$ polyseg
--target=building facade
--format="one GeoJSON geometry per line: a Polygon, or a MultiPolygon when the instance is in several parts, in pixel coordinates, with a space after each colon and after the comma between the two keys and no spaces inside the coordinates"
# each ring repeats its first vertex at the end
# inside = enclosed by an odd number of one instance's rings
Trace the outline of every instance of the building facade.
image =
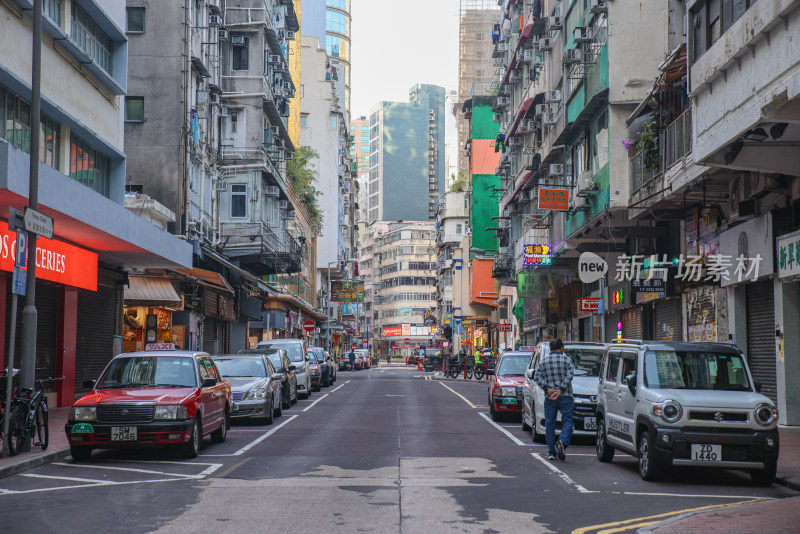
{"type": "Polygon", "coordinates": [[[350,116],[350,97],[351,39],[351,0],[305,0],[304,7],[306,15],[303,30],[304,34],[317,37],[324,46],[332,65],[338,69],[342,83],[341,92],[339,96],[349,120],[350,116]]]}

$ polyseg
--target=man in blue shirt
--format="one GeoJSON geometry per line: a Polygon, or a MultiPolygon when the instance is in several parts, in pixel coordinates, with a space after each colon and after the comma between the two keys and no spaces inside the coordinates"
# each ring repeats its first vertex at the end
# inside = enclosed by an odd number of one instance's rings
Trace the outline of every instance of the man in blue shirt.
{"type": "Polygon", "coordinates": [[[550,342],[550,353],[539,362],[533,379],[545,393],[544,409],[545,413],[545,435],[548,448],[548,460],[555,460],[556,456],[561,460],[565,461],[565,450],[569,445],[574,426],[573,419],[574,402],[572,387],[572,381],[574,373],[574,366],[572,360],[564,352],[563,342],[558,338],[550,342]],[[561,414],[562,426],[559,441],[555,437],[555,431],[558,412],[561,414]]]}

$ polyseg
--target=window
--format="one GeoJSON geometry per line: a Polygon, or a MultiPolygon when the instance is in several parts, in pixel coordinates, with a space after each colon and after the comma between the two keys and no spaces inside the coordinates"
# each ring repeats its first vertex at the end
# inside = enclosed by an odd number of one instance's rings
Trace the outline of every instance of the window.
{"type": "Polygon", "coordinates": [[[247,218],[247,184],[231,184],[231,209],[230,214],[231,218],[247,218]]]}
{"type": "Polygon", "coordinates": [[[60,125],[56,122],[42,115],[41,121],[40,144],[40,161],[57,170],[59,169],[59,155],[60,125]]]}
{"type": "Polygon", "coordinates": [[[370,140],[368,135],[362,135],[361,138],[361,142],[364,143],[369,143],[370,140]]]}
{"type": "Polygon", "coordinates": [[[232,134],[237,132],[238,114],[238,112],[236,111],[232,111],[231,113],[230,111],[231,123],[231,130],[232,134]]]}
{"type": "Polygon", "coordinates": [[[337,118],[336,116],[332,116],[331,119],[331,129],[333,130],[337,130],[338,128],[338,123],[337,118]]]}
{"type": "Polygon", "coordinates": [[[606,366],[605,378],[609,381],[616,382],[618,369],[619,368],[620,354],[618,353],[613,353],[608,356],[608,360],[606,366]]]}
{"type": "MultiPolygon", "coordinates": [[[[28,103],[9,90],[0,87],[0,137],[16,148],[30,154],[30,107],[28,103]]],[[[58,170],[60,138],[60,124],[43,114],[40,123],[40,161],[58,170]]]]}
{"type": "Polygon", "coordinates": [[[349,128],[349,130],[351,133],[355,132],[355,126],[351,125],[349,128]]]}
{"type": "Polygon", "coordinates": [[[113,43],[110,38],[96,23],[77,2],[72,2],[72,20],[71,39],[96,63],[108,73],[112,75],[112,55],[113,43]]]}
{"type": "Polygon", "coordinates": [[[699,58],[707,50],[751,7],[755,4],[757,0],[707,0],[694,3],[690,15],[690,27],[693,34],[693,60],[699,58]]]}
{"type": "Polygon", "coordinates": [[[369,134],[369,127],[367,126],[362,126],[361,129],[361,133],[364,134],[369,134]]]}
{"type": "Polygon", "coordinates": [[[232,47],[232,70],[249,70],[249,37],[243,37],[243,44],[237,44],[232,47]]]}
{"type": "Polygon", "coordinates": [[[457,224],[456,227],[456,234],[461,235],[462,233],[462,226],[461,224],[457,224]]]}
{"type": "Polygon", "coordinates": [[[125,99],[125,118],[126,122],[144,122],[144,97],[126,96],[125,99]]]}
{"type": "Polygon", "coordinates": [[[300,118],[300,126],[303,127],[307,127],[308,118],[307,114],[302,114],[300,118]]]}
{"type": "Polygon", "coordinates": [[[367,144],[363,144],[361,148],[362,152],[370,153],[369,152],[369,145],[367,144]]]}
{"type": "Polygon", "coordinates": [[[71,135],[70,142],[70,177],[89,188],[107,197],[109,196],[110,159],[76,135],[71,135]]]}
{"type": "Polygon", "coordinates": [[[145,7],[127,7],[127,33],[145,33],[145,7]]]}
{"type": "Polygon", "coordinates": [[[61,14],[62,0],[44,0],[42,5],[43,9],[43,14],[50,18],[54,22],[59,26],[61,25],[61,14]]]}

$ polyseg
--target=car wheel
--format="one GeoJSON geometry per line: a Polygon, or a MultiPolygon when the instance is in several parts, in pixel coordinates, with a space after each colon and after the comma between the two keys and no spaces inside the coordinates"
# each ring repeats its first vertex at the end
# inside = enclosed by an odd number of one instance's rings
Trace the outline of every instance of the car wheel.
{"type": "Polygon", "coordinates": [[[85,462],[89,460],[91,456],[92,452],[92,448],[87,446],[70,446],[70,453],[72,457],[74,462],[85,462]]]}
{"type": "Polygon", "coordinates": [[[524,408],[523,407],[522,420],[522,424],[521,424],[523,432],[527,432],[531,430],[531,426],[526,423],[525,418],[524,408]]]}
{"type": "Polygon", "coordinates": [[[185,457],[190,458],[196,458],[199,454],[202,442],[202,428],[200,420],[198,416],[195,420],[192,430],[192,434],[189,441],[182,446],[182,450],[185,457]]]}
{"type": "Polygon", "coordinates": [[[639,458],[638,467],[641,478],[646,481],[654,481],[658,479],[660,475],[660,468],[655,457],[655,450],[653,441],[651,439],[649,431],[645,430],[641,434],[639,438],[638,445],[639,458]]]}
{"type": "Polygon", "coordinates": [[[535,404],[533,404],[531,409],[532,417],[532,438],[534,443],[545,443],[546,441],[545,434],[539,432],[538,418],[536,412],[535,408],[535,404]]]}
{"type": "Polygon", "coordinates": [[[281,398],[281,404],[280,409],[289,408],[291,405],[291,392],[287,392],[286,396],[282,395],[281,398]]]}
{"type": "Polygon", "coordinates": [[[274,403],[274,397],[270,396],[270,397],[264,406],[264,410],[266,414],[264,418],[264,424],[272,424],[274,421],[274,414],[275,410],[274,403]]]}
{"type": "Polygon", "coordinates": [[[607,463],[612,461],[616,450],[610,445],[608,445],[604,422],[601,420],[597,422],[596,437],[596,452],[598,460],[601,462],[607,463]]]}
{"type": "Polygon", "coordinates": [[[751,470],[750,473],[753,484],[757,486],[770,486],[774,481],[776,476],[777,464],[773,464],[761,470],[751,470]]]}
{"type": "Polygon", "coordinates": [[[489,400],[490,410],[491,417],[493,421],[497,422],[501,420],[502,418],[502,414],[498,412],[494,409],[494,403],[492,398],[490,396],[489,400]]]}
{"type": "Polygon", "coordinates": [[[226,406],[222,423],[219,428],[212,432],[211,439],[213,443],[223,443],[226,439],[227,435],[227,431],[230,424],[230,415],[228,410],[226,406]]]}

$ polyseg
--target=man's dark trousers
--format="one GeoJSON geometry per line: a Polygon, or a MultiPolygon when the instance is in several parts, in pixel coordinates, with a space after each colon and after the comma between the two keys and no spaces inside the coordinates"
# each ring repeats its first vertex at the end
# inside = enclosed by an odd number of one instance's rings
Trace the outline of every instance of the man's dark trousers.
{"type": "Polygon", "coordinates": [[[545,435],[549,453],[556,454],[556,437],[555,433],[556,427],[557,413],[561,412],[562,427],[559,439],[563,443],[565,448],[570,445],[571,437],[574,427],[573,417],[574,403],[573,397],[561,395],[557,400],[551,400],[546,397],[544,402],[545,418],[545,435]]]}

